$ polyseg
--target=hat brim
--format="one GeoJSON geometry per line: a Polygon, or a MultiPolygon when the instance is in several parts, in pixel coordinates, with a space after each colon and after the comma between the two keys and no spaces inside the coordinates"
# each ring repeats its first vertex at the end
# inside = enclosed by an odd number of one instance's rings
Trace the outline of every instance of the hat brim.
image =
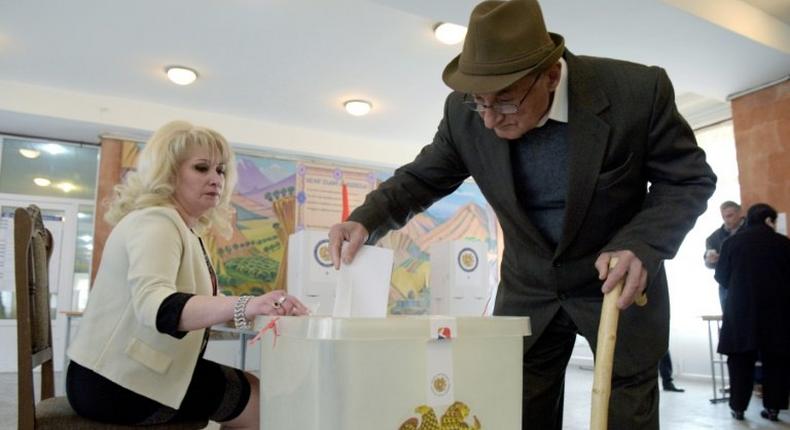
{"type": "Polygon", "coordinates": [[[542,71],[554,64],[562,55],[564,51],[564,39],[561,35],[553,33],[549,33],[555,45],[555,47],[550,54],[545,57],[542,61],[532,67],[512,73],[497,75],[475,75],[462,73],[459,68],[460,54],[453,59],[446,67],[442,76],[444,83],[454,90],[461,92],[472,94],[482,94],[496,92],[506,88],[530,73],[542,71]]]}

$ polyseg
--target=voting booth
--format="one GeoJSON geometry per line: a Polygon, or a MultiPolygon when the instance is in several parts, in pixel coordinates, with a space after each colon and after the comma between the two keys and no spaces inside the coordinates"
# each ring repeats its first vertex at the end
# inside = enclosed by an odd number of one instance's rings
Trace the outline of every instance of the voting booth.
{"type": "Polygon", "coordinates": [[[333,311],[337,281],[337,272],[333,267],[329,249],[328,230],[321,230],[305,229],[290,235],[288,245],[287,286],[288,292],[298,298],[318,315],[331,315],[333,311]]]}
{"type": "Polygon", "coordinates": [[[523,336],[530,334],[529,318],[505,317],[433,317],[339,318],[312,316],[308,317],[256,318],[256,329],[266,329],[259,343],[261,350],[261,429],[346,430],[442,428],[441,421],[459,423],[457,428],[509,430],[521,428],[523,336]]]}
{"type": "Polygon", "coordinates": [[[431,314],[438,315],[467,316],[482,316],[490,295],[490,291],[486,244],[480,241],[458,240],[442,242],[434,244],[429,248],[431,269],[430,270],[429,285],[431,293],[431,314]]]}

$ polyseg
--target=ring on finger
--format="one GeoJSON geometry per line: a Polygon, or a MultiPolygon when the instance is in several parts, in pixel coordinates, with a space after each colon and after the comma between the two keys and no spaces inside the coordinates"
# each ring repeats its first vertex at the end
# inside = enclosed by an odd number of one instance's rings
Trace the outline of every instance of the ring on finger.
{"type": "Polygon", "coordinates": [[[281,308],[284,302],[285,302],[287,298],[286,296],[282,296],[271,304],[276,309],[277,309],[281,308]]]}

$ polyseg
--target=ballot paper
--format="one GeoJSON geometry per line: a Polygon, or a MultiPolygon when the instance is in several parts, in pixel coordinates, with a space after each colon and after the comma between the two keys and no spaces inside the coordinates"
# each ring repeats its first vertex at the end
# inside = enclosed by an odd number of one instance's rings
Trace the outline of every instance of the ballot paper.
{"type": "MultiPolygon", "coordinates": [[[[393,259],[393,250],[365,245],[360,248],[352,263],[341,265],[336,287],[333,317],[386,317],[393,259]]],[[[344,243],[344,247],[349,244],[344,243]]]]}

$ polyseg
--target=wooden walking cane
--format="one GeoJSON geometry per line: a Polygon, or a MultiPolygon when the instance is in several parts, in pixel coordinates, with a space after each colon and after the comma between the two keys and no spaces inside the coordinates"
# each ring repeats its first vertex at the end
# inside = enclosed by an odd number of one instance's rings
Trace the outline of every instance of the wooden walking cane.
{"type": "MultiPolygon", "coordinates": [[[[621,279],[614,288],[604,295],[598,332],[594,369],[594,377],[592,391],[592,401],[590,430],[607,430],[608,420],[608,407],[611,391],[611,384],[613,364],[613,356],[616,342],[619,311],[616,304],[622,292],[625,279],[621,279]]],[[[608,269],[613,269],[617,263],[617,258],[611,258],[608,269]]]]}

